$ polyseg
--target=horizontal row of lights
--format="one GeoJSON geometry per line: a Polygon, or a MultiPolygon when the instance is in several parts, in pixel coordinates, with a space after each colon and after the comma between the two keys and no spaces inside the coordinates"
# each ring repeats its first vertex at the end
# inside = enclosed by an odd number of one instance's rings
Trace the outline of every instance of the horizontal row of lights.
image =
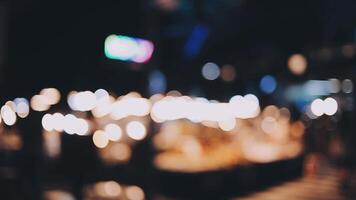
{"type": "MultiPolygon", "coordinates": [[[[94,132],[93,137],[93,141],[95,145],[99,148],[105,148],[109,143],[109,141],[114,141],[114,142],[118,141],[122,138],[123,134],[123,131],[120,126],[116,124],[110,123],[105,126],[104,130],[98,130],[94,132]]],[[[126,126],[126,130],[125,128],[128,137],[132,139],[137,141],[142,140],[146,137],[147,133],[146,127],[140,122],[138,121],[130,121],[126,126]]]]}
{"type": "Polygon", "coordinates": [[[50,131],[55,131],[60,132],[64,131],[69,134],[75,134],[83,136],[88,134],[90,128],[89,124],[85,119],[79,118],[71,114],[64,115],[60,113],[56,113],[52,114],[45,114],[42,119],[42,125],[45,130],[50,131]]]}
{"type": "MultiPolygon", "coordinates": [[[[161,122],[185,118],[195,122],[199,122],[210,121],[220,123],[224,128],[224,123],[235,118],[240,118],[244,119],[254,117],[258,115],[260,110],[259,102],[256,96],[249,94],[243,97],[238,95],[231,98],[229,103],[221,103],[208,100],[204,98],[192,98],[187,96],[177,97],[168,96],[160,98],[154,102],[142,97],[135,93],[120,97],[115,100],[105,89],[100,89],[94,92],[89,91],[77,92],[71,92],[68,96],[68,103],[71,108],[76,111],[91,111],[95,117],[102,117],[108,114],[114,120],[118,120],[130,116],[137,116],[142,117],[151,114],[152,119],[156,122],[161,122]]],[[[65,116],[59,113],[55,113],[54,115],[46,114],[42,122],[46,130],[64,130],[70,134],[87,135],[89,124],[83,119],[79,119],[70,114],[65,116]],[[56,128],[52,124],[57,124],[56,128]]],[[[21,118],[25,118],[29,113],[29,102],[23,98],[17,98],[13,101],[8,101],[1,109],[1,116],[5,124],[10,125],[15,124],[17,118],[16,113],[21,118]]],[[[31,102],[32,109],[36,111],[44,111],[60,101],[60,92],[54,88],[47,88],[42,90],[39,94],[32,97],[31,102]]],[[[317,99],[311,105],[311,111],[315,116],[328,115],[332,115],[336,113],[338,105],[335,99],[328,98],[324,101],[317,99]]]]}
{"type": "Polygon", "coordinates": [[[186,96],[180,97],[166,97],[156,102],[153,106],[151,112],[151,116],[154,121],[158,122],[162,122],[171,120],[184,119],[188,119],[194,122],[204,122],[202,121],[221,122],[235,120],[235,118],[240,118],[245,119],[254,117],[258,115],[260,110],[259,102],[256,96],[251,94],[244,96],[239,96],[239,95],[232,97],[228,103],[211,102],[206,99],[202,98],[198,98],[194,99],[186,96]]]}
{"type": "Polygon", "coordinates": [[[310,106],[310,109],[313,115],[314,115],[317,117],[319,117],[325,114],[326,115],[330,116],[335,115],[338,109],[338,104],[337,102],[334,98],[330,97],[329,97],[324,100],[318,98],[313,101],[310,106]]]}
{"type": "Polygon", "coordinates": [[[105,89],[100,89],[94,92],[89,91],[77,92],[71,92],[68,97],[68,103],[71,109],[75,111],[91,111],[94,116],[99,118],[108,115],[114,120],[118,120],[130,116],[135,116],[142,117],[151,114],[152,119],[156,122],[161,122],[185,118],[195,122],[200,122],[207,121],[218,122],[223,125],[225,121],[231,121],[232,119],[239,118],[245,119],[254,117],[258,115],[260,110],[258,98],[254,95],[250,94],[243,96],[237,95],[231,98],[229,103],[222,103],[215,101],[210,101],[204,98],[193,98],[186,96],[177,97],[169,96],[161,96],[154,100],[154,102],[142,97],[135,93],[120,97],[115,100],[105,89]]]}
{"type": "Polygon", "coordinates": [[[116,99],[110,95],[105,89],[100,89],[94,92],[89,91],[77,92],[71,92],[68,97],[68,103],[71,109],[77,111],[91,111],[95,117],[102,117],[109,114],[114,120],[118,120],[130,116],[136,116],[140,117],[148,115],[151,107],[151,103],[147,99],[136,96],[129,95],[116,99]]]}

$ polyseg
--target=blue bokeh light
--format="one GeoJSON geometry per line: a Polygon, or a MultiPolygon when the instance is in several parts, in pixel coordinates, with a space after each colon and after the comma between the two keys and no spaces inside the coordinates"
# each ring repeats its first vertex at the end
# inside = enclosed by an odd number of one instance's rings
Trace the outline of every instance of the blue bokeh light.
{"type": "Polygon", "coordinates": [[[267,94],[271,94],[272,93],[276,90],[277,86],[277,82],[275,78],[274,77],[270,75],[267,75],[263,77],[260,82],[260,88],[262,91],[263,92],[267,94]]]}

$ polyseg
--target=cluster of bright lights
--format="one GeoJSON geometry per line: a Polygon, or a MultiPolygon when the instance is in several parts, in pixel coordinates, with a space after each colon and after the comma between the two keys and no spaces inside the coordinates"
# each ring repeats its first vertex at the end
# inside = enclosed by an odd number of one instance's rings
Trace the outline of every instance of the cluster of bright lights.
{"type": "Polygon", "coordinates": [[[335,114],[336,113],[338,109],[338,104],[337,102],[334,98],[330,97],[329,97],[324,100],[320,99],[316,99],[311,103],[310,108],[312,114],[318,117],[323,115],[324,114],[331,116],[335,114]]]}
{"type": "Polygon", "coordinates": [[[151,116],[153,120],[157,122],[161,122],[180,119],[188,119],[194,122],[201,122],[205,121],[218,122],[224,129],[228,129],[233,125],[226,126],[225,124],[232,121],[236,118],[251,118],[257,116],[260,110],[259,106],[259,102],[256,96],[251,94],[244,96],[235,96],[231,98],[229,103],[221,103],[213,101],[210,101],[204,98],[197,98],[193,99],[187,96],[178,97],[174,97],[168,96],[156,102],[153,106],[151,112],[151,116]]]}
{"type": "Polygon", "coordinates": [[[109,141],[118,141],[122,138],[123,132],[120,126],[116,124],[110,123],[105,126],[104,130],[98,130],[94,132],[93,137],[93,141],[96,147],[97,146],[99,148],[103,148],[107,146],[109,143],[109,141]]]}
{"type": "Polygon", "coordinates": [[[79,118],[71,114],[64,115],[60,113],[55,113],[53,114],[45,114],[42,119],[42,124],[43,128],[47,131],[55,131],[60,132],[64,131],[70,135],[75,134],[83,136],[83,135],[87,135],[89,132],[89,128],[90,128],[89,124],[85,119],[79,118]]]}
{"type": "Polygon", "coordinates": [[[115,181],[111,180],[109,181],[104,181],[98,182],[91,186],[92,187],[87,187],[86,191],[90,197],[95,197],[99,199],[118,199],[137,200],[144,200],[145,198],[145,194],[143,190],[143,189],[138,186],[134,185],[130,185],[124,186],[115,181]]]}
{"type": "Polygon", "coordinates": [[[120,35],[111,35],[106,38],[105,43],[105,54],[108,58],[113,59],[115,59],[125,61],[130,61],[138,63],[144,63],[150,60],[154,50],[154,46],[152,42],[151,41],[120,35]]]}
{"type": "Polygon", "coordinates": [[[246,94],[248,95],[242,96],[238,95],[234,96],[230,99],[229,104],[231,105],[232,113],[233,111],[235,117],[243,119],[252,118],[256,117],[259,114],[260,110],[259,101],[257,97],[255,95],[251,94],[246,94]]]}
{"type": "Polygon", "coordinates": [[[56,104],[60,101],[61,95],[57,88],[46,88],[44,89],[42,89],[39,94],[35,95],[31,98],[31,108],[36,111],[45,111],[49,109],[50,109],[51,106],[56,104]]]}
{"type": "MultiPolygon", "coordinates": [[[[118,125],[113,123],[110,123],[105,126],[104,130],[99,130],[95,131],[92,138],[95,146],[99,148],[106,148],[110,141],[116,142],[120,140],[123,136],[123,132],[122,128],[118,125]]],[[[147,132],[146,128],[144,124],[138,121],[132,121],[126,124],[125,131],[127,135],[127,136],[133,140],[139,141],[144,139],[146,137],[147,133],[147,132]]]]}
{"type": "Polygon", "coordinates": [[[79,111],[89,111],[95,108],[97,102],[97,98],[95,94],[93,92],[89,91],[84,91],[80,92],[71,92],[68,96],[67,101],[69,106],[72,110],[79,111]]]}
{"type": "Polygon", "coordinates": [[[90,91],[76,92],[71,92],[68,96],[68,103],[71,109],[77,111],[91,111],[94,116],[98,118],[110,114],[111,119],[117,120],[131,116],[136,116],[140,117],[148,115],[151,109],[151,105],[148,99],[143,98],[138,95],[133,95],[134,93],[121,97],[116,100],[114,97],[110,96],[106,90],[102,89],[99,89],[94,93],[90,91]]]}
{"type": "Polygon", "coordinates": [[[150,113],[151,105],[148,99],[137,97],[125,97],[120,100],[117,101],[112,104],[112,108],[111,115],[112,119],[117,120],[130,116],[135,116],[142,117],[147,115],[150,113]]]}
{"type": "Polygon", "coordinates": [[[29,115],[30,111],[28,100],[24,98],[15,98],[14,101],[7,101],[1,108],[1,113],[0,111],[1,116],[0,118],[0,122],[3,121],[6,125],[11,126],[15,124],[17,120],[17,117],[21,118],[25,118],[29,115]]]}
{"type": "MultiPolygon", "coordinates": [[[[158,95],[154,95],[151,99],[142,98],[138,93],[130,93],[115,100],[105,89],[99,89],[94,93],[90,91],[78,92],[71,92],[68,96],[68,104],[73,110],[80,111],[91,111],[94,116],[98,118],[109,115],[112,120],[120,120],[131,116],[142,117],[150,114],[152,119],[156,122],[162,122],[180,119],[188,119],[194,122],[214,122],[216,127],[220,127],[222,130],[229,131],[233,129],[236,125],[236,118],[244,119],[256,117],[260,113],[259,100],[255,95],[250,94],[242,96],[237,95],[231,98],[229,103],[220,103],[216,101],[210,101],[204,98],[192,98],[188,96],[183,96],[179,93],[171,92],[165,97],[161,95],[159,98],[152,98],[158,95]]],[[[131,125],[126,130],[130,138],[140,140],[141,137],[145,137],[146,134],[130,135],[131,125]]],[[[144,129],[142,127],[138,129],[144,129]]]]}

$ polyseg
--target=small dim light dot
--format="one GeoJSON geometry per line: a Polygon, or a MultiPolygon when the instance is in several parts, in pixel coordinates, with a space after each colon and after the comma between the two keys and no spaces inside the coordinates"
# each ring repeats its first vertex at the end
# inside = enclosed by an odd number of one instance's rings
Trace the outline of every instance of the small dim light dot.
{"type": "Polygon", "coordinates": [[[260,82],[260,88],[264,93],[269,94],[273,93],[276,89],[277,87],[277,83],[276,79],[272,76],[271,75],[267,75],[263,77],[260,82]]]}
{"type": "Polygon", "coordinates": [[[349,79],[345,79],[342,83],[342,89],[344,93],[351,93],[353,90],[353,82],[349,79]]]}
{"type": "Polygon", "coordinates": [[[305,71],[307,67],[307,62],[305,57],[301,54],[295,54],[291,56],[288,61],[288,65],[289,69],[293,74],[298,75],[302,75],[305,71]]]}
{"type": "Polygon", "coordinates": [[[222,65],[221,72],[221,79],[227,82],[230,82],[234,80],[236,76],[236,72],[235,68],[231,65],[224,65],[223,67],[222,65]]]}
{"type": "Polygon", "coordinates": [[[206,63],[203,67],[201,72],[203,77],[208,80],[214,80],[218,78],[220,74],[220,70],[218,65],[214,63],[210,62],[208,63],[206,63]]]}

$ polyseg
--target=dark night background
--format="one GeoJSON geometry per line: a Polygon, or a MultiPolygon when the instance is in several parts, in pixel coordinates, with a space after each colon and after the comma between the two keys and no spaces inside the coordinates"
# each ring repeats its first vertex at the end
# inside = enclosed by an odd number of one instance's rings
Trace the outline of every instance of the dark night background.
{"type": "MultiPolygon", "coordinates": [[[[57,86],[66,90],[74,88],[94,88],[98,86],[107,87],[119,92],[136,90],[144,92],[147,71],[156,68],[163,70],[169,81],[169,88],[189,91],[193,85],[199,84],[204,92],[214,96],[221,95],[222,90],[226,91],[235,89],[244,90],[246,79],[250,80],[266,72],[274,73],[282,78],[288,75],[285,65],[287,56],[297,52],[306,52],[325,47],[332,47],[354,41],[355,4],[352,0],[332,1],[289,1],[275,0],[266,2],[260,1],[201,1],[183,1],[184,5],[172,12],[161,11],[155,7],[152,1],[58,1],[53,2],[36,0],[14,0],[2,2],[7,12],[5,20],[7,55],[2,68],[2,86],[7,93],[26,93],[35,91],[44,86],[57,86]],[[129,64],[110,61],[103,56],[103,42],[106,36],[113,33],[140,36],[153,40],[157,47],[152,61],[138,70],[130,70],[129,64]],[[207,61],[213,61],[219,64],[235,64],[239,80],[230,84],[216,83],[216,90],[206,91],[211,86],[199,76],[201,65],[207,61]],[[183,55],[184,44],[196,24],[204,24],[210,31],[199,55],[189,59],[183,55]]],[[[322,73],[318,70],[311,68],[306,76],[313,78],[317,78],[331,74],[342,66],[334,66],[333,68],[322,73]]],[[[312,63],[312,67],[317,68],[320,63],[312,63]]]]}
{"type": "MultiPolygon", "coordinates": [[[[0,102],[20,96],[30,97],[44,87],[55,87],[65,94],[73,90],[94,90],[102,87],[121,95],[135,90],[148,97],[148,74],[157,69],[163,72],[167,79],[167,90],[179,90],[184,94],[204,96],[211,99],[225,100],[235,94],[244,94],[248,92],[259,93],[258,88],[259,80],[266,74],[274,75],[282,87],[292,84],[298,84],[310,79],[347,78],[355,80],[355,57],[345,58],[342,54],[342,46],[356,42],[356,0],[271,0],[267,1],[255,0],[181,0],[177,8],[170,10],[165,10],[156,5],[154,0],[103,0],[99,1],[69,0],[56,1],[40,0],[0,0],[0,102]],[[104,54],[104,39],[111,34],[119,34],[148,39],[155,43],[155,51],[151,60],[144,64],[138,64],[107,59],[104,54]],[[214,62],[221,66],[228,64],[236,68],[236,79],[231,82],[225,82],[221,80],[207,81],[201,75],[201,66],[208,62],[214,62]],[[297,77],[288,72],[287,63],[288,57],[296,53],[302,53],[308,58],[308,69],[304,75],[297,77]],[[197,52],[193,55],[186,52],[186,45],[193,32],[199,28],[205,32],[206,36],[197,52]]],[[[59,170],[52,168],[56,164],[48,163],[48,171],[41,172],[42,157],[36,155],[40,150],[39,135],[24,136],[26,154],[27,158],[21,162],[26,181],[40,181],[35,175],[55,172],[70,177],[88,163],[97,161],[92,157],[85,157],[84,151],[91,152],[95,149],[81,149],[80,144],[86,144],[92,141],[75,138],[71,140],[64,138],[64,144],[77,150],[75,154],[63,152],[68,155],[66,162],[73,162],[82,155],[83,163],[76,165],[73,170],[64,165],[59,170]]],[[[35,125],[30,122],[21,122],[20,129],[29,130],[41,130],[40,124],[35,125]]],[[[275,103],[279,97],[260,94],[263,104],[275,103]]],[[[35,183],[27,192],[35,198],[39,189],[35,183]]],[[[124,180],[132,181],[123,171],[119,176],[124,180]]],[[[139,160],[133,162],[131,170],[135,170],[135,163],[140,165],[145,161],[139,160]]],[[[92,166],[86,170],[95,170],[100,175],[99,166],[92,166]]],[[[40,121],[40,114],[31,114],[34,120],[40,121]]],[[[71,181],[77,183],[83,180],[79,178],[71,181]]],[[[85,176],[88,171],[84,171],[80,176],[85,176]]],[[[352,121],[355,114],[349,114],[352,121]]],[[[139,180],[138,174],[133,180],[139,180]]]]}

